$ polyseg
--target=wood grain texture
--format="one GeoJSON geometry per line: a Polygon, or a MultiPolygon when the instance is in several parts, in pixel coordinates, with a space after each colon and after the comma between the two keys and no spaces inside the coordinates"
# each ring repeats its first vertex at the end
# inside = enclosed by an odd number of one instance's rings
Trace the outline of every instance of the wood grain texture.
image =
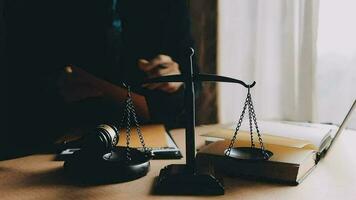
{"type": "MultiPolygon", "coordinates": [[[[267,199],[282,200],[288,199],[290,200],[311,199],[315,200],[336,199],[350,200],[355,199],[356,193],[354,187],[356,184],[356,174],[354,171],[356,164],[352,143],[356,140],[356,131],[346,130],[340,137],[333,148],[324,159],[320,161],[312,173],[298,186],[287,186],[278,184],[252,181],[236,178],[232,178],[224,177],[225,195],[209,197],[203,196],[161,196],[152,194],[151,190],[154,182],[154,178],[159,174],[160,169],[169,164],[176,163],[184,163],[184,159],[180,160],[155,160],[151,161],[151,168],[149,173],[144,177],[127,183],[93,186],[89,186],[74,184],[67,179],[63,174],[62,170],[63,162],[53,161],[54,155],[34,155],[6,161],[0,161],[0,200],[20,200],[24,199],[43,200],[63,199],[70,200],[89,200],[93,199],[108,200],[126,199],[135,200],[155,199],[156,200],[164,199],[173,200],[182,199],[186,200],[193,199],[226,199],[263,200],[267,199]]],[[[177,143],[180,149],[184,150],[184,129],[178,129],[171,132],[177,143]]],[[[201,134],[209,130],[209,126],[197,128],[197,133],[201,134]]],[[[202,137],[197,137],[198,146],[201,146],[204,142],[202,137]]]]}

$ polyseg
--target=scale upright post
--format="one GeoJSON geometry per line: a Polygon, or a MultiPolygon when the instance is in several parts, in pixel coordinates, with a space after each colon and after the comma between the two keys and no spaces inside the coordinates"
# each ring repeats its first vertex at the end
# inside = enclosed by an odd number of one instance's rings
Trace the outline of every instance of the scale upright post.
{"type": "Polygon", "coordinates": [[[224,194],[224,188],[222,184],[214,175],[212,170],[205,173],[198,172],[196,168],[195,125],[195,88],[194,86],[195,82],[211,81],[216,82],[227,82],[240,84],[247,88],[251,88],[255,85],[254,81],[250,86],[239,80],[227,77],[208,74],[196,74],[193,69],[193,63],[192,61],[194,53],[194,49],[190,48],[191,52],[190,59],[190,66],[183,75],[174,75],[158,77],[144,81],[142,84],[147,83],[172,82],[183,82],[185,85],[185,94],[186,126],[185,125],[186,133],[186,164],[175,164],[169,165],[162,169],[161,170],[156,182],[154,190],[156,194],[185,194],[208,195],[220,195],[224,194]]]}
{"type": "Polygon", "coordinates": [[[187,73],[185,84],[185,98],[186,120],[186,131],[185,135],[186,147],[186,164],[187,170],[191,171],[191,173],[195,173],[195,118],[195,94],[194,71],[193,66],[192,57],[194,54],[194,50],[191,48],[190,64],[189,73],[187,73]]]}

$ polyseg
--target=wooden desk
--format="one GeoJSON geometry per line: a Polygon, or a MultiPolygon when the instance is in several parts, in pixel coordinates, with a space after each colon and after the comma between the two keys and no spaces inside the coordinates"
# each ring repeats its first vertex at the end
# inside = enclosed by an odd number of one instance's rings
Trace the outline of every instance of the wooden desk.
{"type": "MultiPolygon", "coordinates": [[[[256,200],[261,199],[330,199],[356,199],[356,157],[355,153],[356,145],[356,131],[347,130],[343,132],[333,149],[329,153],[325,159],[321,161],[312,173],[298,186],[288,186],[270,183],[265,183],[238,179],[226,178],[224,180],[226,190],[224,196],[201,197],[189,196],[159,196],[151,194],[151,191],[154,180],[163,166],[173,163],[183,163],[185,160],[153,160],[151,163],[151,169],[147,176],[131,182],[117,184],[96,186],[84,186],[74,185],[66,180],[61,171],[63,162],[53,161],[54,155],[36,155],[10,160],[0,162],[0,200],[18,199],[41,200],[61,199],[66,200],[110,199],[114,200],[127,199],[133,200],[138,199],[205,199],[209,198],[220,199],[252,199],[256,200]]],[[[184,150],[184,131],[180,129],[172,131],[173,136],[180,147],[184,150]]],[[[202,137],[197,137],[198,144],[203,144],[202,137]]],[[[198,133],[204,132],[205,128],[197,128],[198,133]]]]}

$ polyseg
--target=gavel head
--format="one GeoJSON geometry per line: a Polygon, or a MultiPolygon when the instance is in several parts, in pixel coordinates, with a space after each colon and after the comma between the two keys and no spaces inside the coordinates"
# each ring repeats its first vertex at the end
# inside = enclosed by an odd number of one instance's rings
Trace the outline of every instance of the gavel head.
{"type": "Polygon", "coordinates": [[[94,129],[86,136],[84,138],[82,149],[84,152],[93,153],[104,154],[102,153],[110,152],[113,148],[118,142],[118,130],[114,125],[102,124],[100,125],[99,125],[94,129]]]}

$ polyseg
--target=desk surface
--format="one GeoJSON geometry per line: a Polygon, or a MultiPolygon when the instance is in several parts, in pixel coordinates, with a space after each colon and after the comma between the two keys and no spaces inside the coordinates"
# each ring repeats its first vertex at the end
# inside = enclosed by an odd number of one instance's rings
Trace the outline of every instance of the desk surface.
{"type": "MultiPolygon", "coordinates": [[[[224,196],[201,197],[183,196],[178,197],[174,196],[159,196],[151,194],[151,191],[154,180],[163,166],[174,163],[184,163],[184,159],[180,160],[155,160],[151,161],[151,169],[147,176],[137,180],[125,183],[96,186],[80,186],[71,184],[66,180],[61,171],[63,162],[53,161],[54,155],[34,155],[0,162],[0,199],[4,200],[17,199],[21,199],[38,200],[42,199],[49,200],[54,199],[79,200],[98,199],[109,200],[128,199],[132,200],[137,199],[204,199],[208,198],[221,199],[255,199],[253,200],[263,199],[356,199],[356,160],[355,151],[356,131],[346,130],[341,134],[333,148],[325,158],[319,162],[318,166],[314,170],[299,186],[288,186],[270,183],[265,183],[234,178],[224,178],[224,182],[226,191],[224,196]]],[[[172,130],[172,134],[180,148],[184,150],[184,132],[182,129],[172,130]]],[[[204,132],[207,128],[201,127],[196,129],[198,133],[204,132]]],[[[198,145],[203,143],[203,139],[198,136],[197,141],[198,145]]]]}

